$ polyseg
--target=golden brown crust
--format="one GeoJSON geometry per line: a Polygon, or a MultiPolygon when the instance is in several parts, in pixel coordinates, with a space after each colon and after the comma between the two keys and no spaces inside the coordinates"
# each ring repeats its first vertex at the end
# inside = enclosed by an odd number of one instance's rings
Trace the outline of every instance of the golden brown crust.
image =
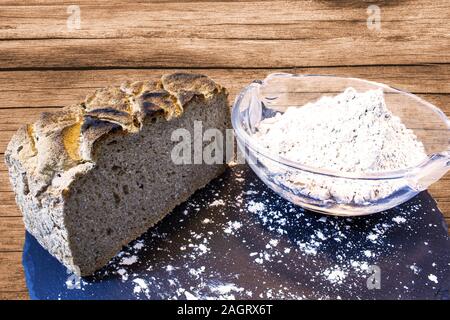
{"type": "Polygon", "coordinates": [[[119,131],[127,134],[140,131],[146,118],[153,117],[163,117],[167,120],[180,116],[183,112],[183,107],[192,99],[197,96],[207,99],[214,94],[226,90],[204,75],[179,73],[168,75],[164,75],[159,81],[148,81],[126,82],[118,87],[108,87],[97,90],[86,98],[83,103],[63,108],[55,112],[43,113],[35,123],[19,129],[10,142],[6,151],[6,160],[9,166],[20,166],[21,171],[26,172],[30,185],[30,190],[35,196],[47,189],[56,174],[58,178],[58,189],[64,188],[69,185],[78,167],[81,171],[94,167],[85,165],[89,163],[95,164],[95,152],[97,141],[101,141],[108,135],[119,131]],[[63,181],[66,173],[68,181],[63,181]]]}

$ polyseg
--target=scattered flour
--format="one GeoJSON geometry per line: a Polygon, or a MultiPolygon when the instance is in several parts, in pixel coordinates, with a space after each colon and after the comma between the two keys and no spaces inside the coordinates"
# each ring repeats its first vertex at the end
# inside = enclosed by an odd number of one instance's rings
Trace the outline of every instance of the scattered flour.
{"type": "Polygon", "coordinates": [[[437,277],[435,275],[431,274],[429,274],[428,277],[429,280],[437,284],[438,282],[437,277]]]}
{"type": "Polygon", "coordinates": [[[225,204],[223,200],[221,199],[217,200],[215,200],[209,205],[212,207],[219,206],[223,206],[225,204]]]}
{"type": "Polygon", "coordinates": [[[128,273],[126,269],[121,268],[117,270],[117,273],[122,276],[122,281],[127,281],[129,277],[128,273]]]}
{"type": "Polygon", "coordinates": [[[342,283],[345,278],[347,277],[347,273],[342,270],[337,266],[335,266],[334,269],[326,269],[323,273],[328,281],[331,283],[342,283]]]}
{"type": "Polygon", "coordinates": [[[393,221],[399,224],[407,222],[406,221],[406,219],[405,218],[400,216],[395,216],[397,217],[392,218],[393,221]]]}
{"type": "Polygon", "coordinates": [[[198,300],[198,298],[191,293],[187,291],[184,291],[184,294],[187,300],[198,300]]]}
{"type": "Polygon", "coordinates": [[[420,269],[419,267],[415,265],[411,265],[409,268],[414,272],[414,274],[418,275],[421,271],[421,267],[420,269]]]}
{"type": "Polygon", "coordinates": [[[373,242],[374,242],[378,239],[379,235],[378,234],[370,233],[367,235],[367,239],[373,242]]]}
{"type": "Polygon", "coordinates": [[[167,265],[165,268],[165,269],[167,272],[171,272],[175,270],[175,268],[171,265],[167,265]]]}
{"type": "Polygon", "coordinates": [[[265,205],[261,202],[254,202],[253,200],[251,201],[250,201],[248,205],[247,210],[252,213],[256,213],[264,210],[265,209],[265,205]]]}
{"type": "Polygon", "coordinates": [[[367,257],[371,257],[372,256],[372,252],[369,250],[364,250],[364,255],[367,257]]]}
{"type": "MultiPolygon", "coordinates": [[[[380,213],[376,220],[367,220],[318,216],[281,199],[255,182],[245,187],[240,186],[238,192],[218,193],[215,189],[210,190],[212,198],[208,196],[203,200],[189,201],[186,205],[186,220],[191,213],[198,223],[194,229],[183,229],[183,222],[176,226],[177,233],[155,227],[143,240],[137,240],[123,250],[104,272],[107,280],[111,275],[123,283],[125,289],[131,288],[128,293],[137,299],[241,299],[245,298],[278,299],[328,299],[349,298],[344,292],[349,292],[352,297],[359,297],[361,285],[365,286],[367,278],[372,272],[371,266],[377,265],[387,257],[397,257],[400,248],[394,248],[389,239],[400,228],[407,233],[411,222],[421,218],[412,213],[422,211],[420,202],[398,207],[395,213],[390,212],[380,213]],[[298,282],[284,275],[297,273],[304,275],[298,282]],[[223,203],[223,207],[209,210],[210,203],[217,201],[223,203]],[[250,268],[237,266],[235,261],[247,262],[250,268]],[[258,276],[249,283],[254,271],[258,276]],[[303,293],[298,288],[306,288],[309,292],[303,293]],[[235,244],[239,244],[239,250],[235,250],[235,244]]],[[[399,283],[399,295],[409,291],[414,292],[421,278],[431,284],[444,281],[435,262],[431,265],[435,270],[420,271],[419,262],[403,266],[413,281],[409,283],[399,283]],[[415,276],[421,273],[429,277],[415,276]]],[[[67,287],[87,291],[96,283],[84,282],[70,275],[66,282],[67,287]]],[[[434,229],[438,226],[433,224],[427,227],[434,229]]],[[[228,185],[224,185],[222,190],[228,190],[228,185]]]]}
{"type": "Polygon", "coordinates": [[[205,272],[205,266],[201,266],[200,268],[196,269],[193,268],[189,269],[189,273],[194,276],[194,277],[199,278],[201,274],[205,272]]]}
{"type": "Polygon", "coordinates": [[[137,251],[142,250],[140,249],[144,248],[144,242],[141,240],[137,241],[136,242],[133,246],[133,250],[134,249],[137,251]]]}
{"type": "Polygon", "coordinates": [[[134,279],[133,280],[134,285],[135,284],[133,292],[137,295],[141,293],[143,293],[148,297],[150,292],[149,289],[149,287],[147,283],[144,279],[140,278],[136,278],[134,279]]]}
{"type": "Polygon", "coordinates": [[[229,221],[227,224],[227,226],[224,230],[225,233],[230,234],[234,234],[236,230],[240,229],[242,227],[242,223],[238,221],[229,221]]]}
{"type": "Polygon", "coordinates": [[[235,292],[237,293],[245,291],[244,290],[244,288],[240,287],[238,287],[234,284],[230,283],[226,283],[224,284],[217,285],[215,286],[211,286],[210,289],[211,291],[219,294],[220,295],[220,299],[230,300],[234,300],[235,296],[231,293],[235,292]]]}
{"type": "MultiPolygon", "coordinates": [[[[289,107],[283,114],[277,113],[274,117],[265,119],[259,123],[257,132],[253,135],[257,142],[273,154],[311,167],[332,170],[344,173],[365,173],[384,172],[416,166],[427,157],[424,147],[411,130],[406,128],[399,117],[395,116],[387,108],[382,90],[370,90],[359,94],[354,88],[348,88],[342,93],[333,97],[325,96],[313,103],[309,103],[301,107],[289,107]]],[[[334,178],[305,172],[286,172],[267,163],[267,167],[272,171],[274,181],[282,185],[286,185],[302,194],[321,200],[334,200],[340,203],[368,203],[388,196],[403,186],[403,182],[393,181],[365,181],[334,178]]]]}
{"type": "Polygon", "coordinates": [[[121,261],[120,262],[121,265],[131,265],[137,262],[138,261],[138,257],[135,255],[134,255],[127,257],[123,257],[121,261]]]}

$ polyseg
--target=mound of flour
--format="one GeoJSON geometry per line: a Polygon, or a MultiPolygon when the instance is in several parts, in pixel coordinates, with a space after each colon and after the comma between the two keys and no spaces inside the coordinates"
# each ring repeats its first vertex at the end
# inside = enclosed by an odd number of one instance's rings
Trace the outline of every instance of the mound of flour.
{"type": "MultiPolygon", "coordinates": [[[[355,173],[382,172],[412,167],[423,161],[427,156],[423,145],[411,130],[406,128],[399,118],[391,113],[387,108],[382,90],[371,90],[359,93],[354,88],[348,88],[342,93],[333,97],[325,96],[315,102],[299,107],[289,107],[283,114],[277,113],[275,117],[266,119],[260,122],[254,135],[261,145],[271,152],[288,159],[313,167],[355,173]]],[[[282,183],[294,185],[309,195],[319,199],[334,199],[340,202],[354,202],[361,203],[386,197],[401,186],[396,182],[362,182],[355,181],[351,183],[347,180],[324,178],[306,173],[293,174],[289,173],[277,177],[282,183]]]]}

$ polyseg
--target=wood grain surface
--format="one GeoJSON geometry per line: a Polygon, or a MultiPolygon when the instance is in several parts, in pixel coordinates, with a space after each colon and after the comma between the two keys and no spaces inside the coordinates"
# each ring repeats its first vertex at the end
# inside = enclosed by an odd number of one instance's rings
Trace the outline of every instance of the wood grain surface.
{"type": "MultiPolygon", "coordinates": [[[[66,1],[24,1],[0,0],[0,153],[2,154],[12,134],[21,124],[34,121],[40,112],[53,110],[80,101],[93,89],[107,85],[118,84],[127,79],[137,80],[151,78],[173,71],[191,71],[207,74],[228,88],[231,102],[240,89],[255,79],[260,79],[273,72],[346,75],[378,81],[415,93],[434,104],[450,116],[450,1],[413,0],[403,1],[377,1],[381,14],[381,27],[379,31],[367,28],[367,8],[373,1],[302,0],[298,1],[174,1],[96,1],[90,0],[66,1]],[[70,15],[69,5],[79,5],[81,21],[81,29],[68,29],[67,22],[70,15]]],[[[21,264],[24,228],[9,185],[6,168],[2,161],[0,165],[0,299],[24,299],[28,297],[21,264]]],[[[430,191],[450,223],[450,174],[431,187],[430,191]]]]}

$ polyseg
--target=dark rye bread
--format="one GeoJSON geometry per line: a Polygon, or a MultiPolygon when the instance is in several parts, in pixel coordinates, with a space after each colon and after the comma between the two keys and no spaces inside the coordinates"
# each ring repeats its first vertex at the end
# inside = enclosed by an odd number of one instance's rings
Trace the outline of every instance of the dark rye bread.
{"type": "Polygon", "coordinates": [[[10,142],[5,153],[5,159],[9,169],[10,179],[16,195],[16,201],[22,212],[26,229],[54,256],[72,271],[80,275],[89,275],[106,264],[125,245],[147,230],[189,197],[196,190],[202,187],[224,170],[226,164],[174,164],[171,158],[172,148],[178,143],[171,140],[171,133],[178,128],[187,129],[194,138],[194,120],[202,121],[204,130],[217,127],[225,137],[225,130],[231,127],[226,90],[205,76],[177,73],[165,76],[156,81],[126,83],[119,87],[110,87],[98,90],[80,104],[64,108],[56,112],[42,114],[37,122],[20,128],[10,142]]]}

